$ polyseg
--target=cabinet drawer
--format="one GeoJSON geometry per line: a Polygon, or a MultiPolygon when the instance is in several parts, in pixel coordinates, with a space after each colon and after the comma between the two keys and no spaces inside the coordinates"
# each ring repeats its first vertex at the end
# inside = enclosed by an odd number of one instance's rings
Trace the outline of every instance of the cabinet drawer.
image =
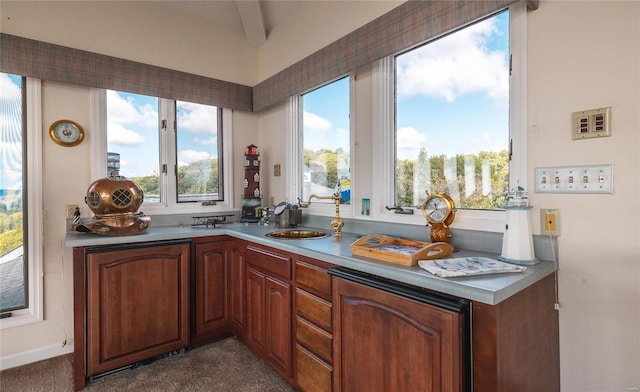
{"type": "Polygon", "coordinates": [[[297,312],[326,330],[330,332],[332,331],[332,304],[329,302],[312,294],[300,289],[296,289],[296,304],[297,312]]]}
{"type": "Polygon", "coordinates": [[[332,367],[328,365],[301,346],[297,345],[296,350],[296,358],[297,372],[296,376],[298,389],[305,392],[330,392],[332,389],[332,367]]]}
{"type": "Polygon", "coordinates": [[[300,317],[296,317],[296,333],[297,341],[317,355],[325,361],[332,364],[332,335],[304,319],[300,317]]]}
{"type": "Polygon", "coordinates": [[[302,260],[296,260],[295,266],[296,270],[295,274],[297,283],[310,289],[326,299],[331,299],[331,277],[327,274],[327,269],[319,266],[308,263],[302,260]]]}
{"type": "Polygon", "coordinates": [[[247,263],[256,266],[261,270],[281,277],[287,280],[291,280],[291,259],[288,255],[275,253],[265,249],[247,245],[245,257],[247,263]]]}

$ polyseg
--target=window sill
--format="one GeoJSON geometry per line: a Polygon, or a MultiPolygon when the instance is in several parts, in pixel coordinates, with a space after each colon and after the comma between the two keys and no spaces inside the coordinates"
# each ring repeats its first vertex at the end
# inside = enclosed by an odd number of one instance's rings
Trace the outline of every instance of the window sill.
{"type": "MultiPolygon", "coordinates": [[[[499,210],[465,210],[461,209],[456,212],[455,220],[451,227],[457,229],[503,233],[505,225],[505,211],[499,210]]],[[[345,218],[392,223],[405,224],[421,226],[426,225],[426,221],[420,209],[414,209],[414,214],[397,214],[388,211],[384,211],[376,213],[372,211],[372,215],[366,215],[354,214],[353,206],[341,206],[340,211],[340,216],[345,218]]],[[[335,216],[335,207],[331,205],[316,206],[316,204],[315,208],[310,207],[303,213],[305,214],[328,217],[335,216]]]]}
{"type": "Polygon", "coordinates": [[[24,325],[35,323],[43,321],[43,318],[35,316],[33,313],[28,312],[19,314],[6,318],[0,320],[0,330],[2,330],[24,325]]]}

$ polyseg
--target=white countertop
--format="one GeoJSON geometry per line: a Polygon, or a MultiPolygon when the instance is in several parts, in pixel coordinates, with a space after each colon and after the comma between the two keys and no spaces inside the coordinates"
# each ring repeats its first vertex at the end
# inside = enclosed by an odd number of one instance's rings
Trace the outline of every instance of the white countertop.
{"type": "MultiPolygon", "coordinates": [[[[65,240],[65,247],[84,247],[182,239],[220,235],[226,235],[298,254],[396,281],[491,305],[497,304],[545,277],[555,272],[557,268],[556,263],[548,261],[541,261],[536,265],[527,267],[524,272],[495,274],[453,278],[440,278],[424,270],[418,266],[405,266],[352,255],[349,246],[362,235],[344,232],[342,238],[334,238],[329,228],[321,228],[299,227],[295,229],[308,229],[321,230],[331,234],[327,237],[310,239],[274,239],[264,236],[269,232],[286,229],[273,226],[260,226],[254,223],[229,223],[218,224],[216,228],[167,226],[152,227],[140,234],[128,236],[105,236],[93,233],[68,233],[65,240]]],[[[497,257],[498,255],[461,250],[452,257],[476,256],[497,257]]]]}

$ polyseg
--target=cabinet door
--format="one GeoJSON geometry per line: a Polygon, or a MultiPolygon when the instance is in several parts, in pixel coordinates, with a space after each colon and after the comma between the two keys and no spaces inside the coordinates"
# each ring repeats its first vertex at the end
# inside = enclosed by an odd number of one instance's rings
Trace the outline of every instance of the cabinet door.
{"type": "Polygon", "coordinates": [[[265,275],[258,271],[249,267],[246,272],[246,305],[247,311],[246,316],[246,343],[254,351],[261,355],[264,353],[265,337],[265,297],[265,275]]]}
{"type": "Polygon", "coordinates": [[[266,320],[266,326],[267,340],[266,353],[273,365],[277,367],[281,372],[290,377],[292,373],[292,334],[291,301],[291,285],[268,276],[266,278],[266,307],[267,311],[266,320]]]}
{"type": "Polygon", "coordinates": [[[460,315],[455,313],[380,290],[334,277],[334,385],[337,391],[459,391],[461,387],[460,315]]]}
{"type": "Polygon", "coordinates": [[[86,258],[87,268],[87,375],[93,375],[182,348],[189,345],[189,244],[173,244],[169,245],[126,249],[88,254],[86,258]]]}
{"type": "Polygon", "coordinates": [[[194,286],[193,343],[214,338],[228,331],[230,322],[227,295],[228,274],[232,244],[225,241],[216,241],[195,244],[194,277],[194,286]]]}

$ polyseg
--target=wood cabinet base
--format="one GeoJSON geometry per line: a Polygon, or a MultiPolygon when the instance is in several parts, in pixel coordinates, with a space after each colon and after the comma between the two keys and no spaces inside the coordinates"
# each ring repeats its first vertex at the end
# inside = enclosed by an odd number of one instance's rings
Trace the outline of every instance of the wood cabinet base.
{"type": "Polygon", "coordinates": [[[86,377],[96,375],[187,347],[189,342],[189,243],[158,243],[135,247],[127,246],[88,249],[74,249],[74,335],[76,339],[74,346],[74,382],[76,390],[84,388],[86,377]]]}

